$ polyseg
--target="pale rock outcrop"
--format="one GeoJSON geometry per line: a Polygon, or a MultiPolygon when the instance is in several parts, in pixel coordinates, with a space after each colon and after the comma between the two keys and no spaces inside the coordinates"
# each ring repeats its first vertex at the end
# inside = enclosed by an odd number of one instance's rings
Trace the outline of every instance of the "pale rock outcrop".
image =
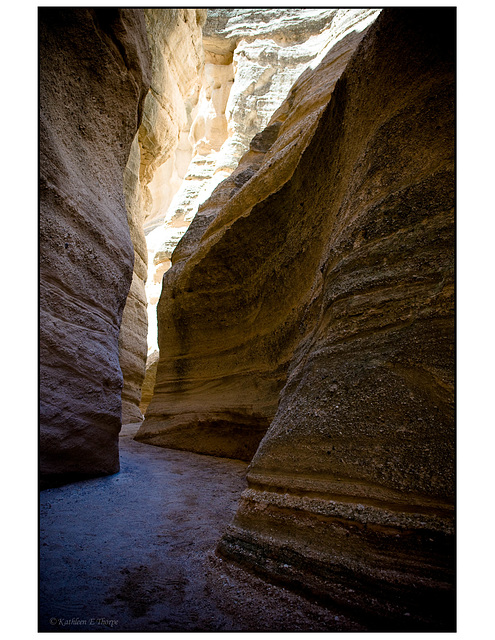
{"type": "Polygon", "coordinates": [[[146,98],[141,128],[139,134],[142,158],[140,171],[145,204],[145,227],[148,231],[156,223],[156,219],[161,220],[184,176],[192,156],[192,149],[188,139],[194,109],[198,101],[204,57],[202,43],[202,29],[207,13],[206,9],[175,8],[171,9],[145,9],[147,30],[153,61],[153,73],[150,91],[146,98]]]}
{"type": "Polygon", "coordinates": [[[168,269],[172,252],[194,217],[200,205],[208,198],[219,183],[230,175],[244,153],[248,150],[251,139],[267,125],[274,112],[285,98],[294,82],[307,67],[318,63],[329,49],[353,31],[363,31],[380,13],[375,9],[362,10],[348,9],[216,9],[208,9],[208,17],[203,28],[203,45],[205,53],[205,64],[201,89],[196,107],[190,111],[194,116],[188,136],[191,151],[191,160],[183,181],[166,211],[162,210],[161,222],[159,217],[146,225],[146,230],[151,274],[147,285],[150,333],[148,337],[149,351],[157,349],[156,322],[156,301],[159,294],[162,274],[168,269]]]}
{"type": "MultiPolygon", "coordinates": [[[[124,176],[124,187],[129,226],[135,253],[133,278],[123,315],[119,339],[120,363],[123,375],[122,406],[122,420],[123,424],[141,421],[143,417],[139,408],[147,355],[148,305],[146,289],[148,253],[144,232],[145,220],[154,219],[156,212],[166,208],[184,176],[192,151],[185,135],[191,126],[191,110],[197,101],[203,60],[201,40],[201,27],[206,17],[206,9],[146,9],[144,13],[152,58],[152,73],[151,86],[144,103],[142,123],[133,143],[124,176]]],[[[151,279],[156,281],[164,271],[159,269],[151,274],[151,279]]],[[[151,334],[156,333],[156,321],[150,325],[151,334]]],[[[152,284],[148,296],[153,300],[152,284]]]]}
{"type": "Polygon", "coordinates": [[[255,137],[236,170],[205,201],[174,253],[158,308],[160,354],[154,395],[137,438],[143,442],[213,454],[250,459],[247,487],[235,518],[218,547],[221,554],[322,600],[353,608],[371,630],[451,630],[455,627],[454,560],[455,449],[454,378],[454,197],[455,9],[385,9],[365,34],[350,33],[327,53],[319,68],[305,71],[262,133],[255,137]]]}
{"type": "Polygon", "coordinates": [[[286,97],[290,88],[308,65],[316,66],[326,51],[352,31],[362,31],[375,19],[379,11],[375,10],[336,9],[276,9],[211,9],[205,26],[203,39],[207,60],[211,59],[212,67],[219,69],[231,59],[234,79],[231,90],[224,94],[228,101],[221,100],[228,128],[214,169],[218,171],[235,169],[241,156],[247,151],[251,139],[266,126],[275,110],[286,97]]]}
{"type": "Polygon", "coordinates": [[[133,139],[139,127],[144,99],[150,85],[150,54],[142,10],[118,9],[39,8],[40,122],[40,469],[42,487],[79,478],[116,472],[119,468],[118,435],[120,429],[122,377],[119,361],[118,336],[123,310],[132,279],[134,255],[124,201],[123,176],[133,139]]]}

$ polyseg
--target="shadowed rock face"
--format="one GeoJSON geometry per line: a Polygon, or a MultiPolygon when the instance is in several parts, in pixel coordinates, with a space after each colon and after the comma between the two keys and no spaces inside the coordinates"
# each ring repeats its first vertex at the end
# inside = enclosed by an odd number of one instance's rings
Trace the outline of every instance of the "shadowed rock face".
{"type": "MultiPolygon", "coordinates": [[[[315,67],[328,50],[350,33],[362,31],[379,15],[379,9],[297,9],[283,8],[267,9],[209,8],[203,31],[203,43],[205,62],[197,104],[190,103],[187,112],[191,117],[182,129],[176,157],[190,158],[184,178],[168,207],[164,208],[167,193],[171,196],[176,182],[173,177],[162,178],[159,189],[150,187],[155,205],[146,226],[150,275],[146,286],[149,302],[149,327],[148,342],[150,350],[158,349],[156,307],[160,294],[163,273],[169,268],[172,253],[202,203],[210,196],[216,186],[231,174],[250,145],[252,138],[264,129],[296,80],[308,66],[315,67]]],[[[190,37],[182,38],[190,50],[190,37]]],[[[180,59],[187,57],[180,51],[180,59]]],[[[153,89],[158,85],[153,78],[153,89]]],[[[174,42],[173,51],[179,49],[174,42]]],[[[155,10],[167,13],[172,10],[155,10]]],[[[167,86],[167,95],[172,93],[167,86]]]]}
{"type": "MultiPolygon", "coordinates": [[[[284,246],[291,222],[278,211],[256,210],[290,179],[347,62],[364,35],[353,31],[335,45],[315,72],[304,71],[264,131],[254,137],[250,148],[229,178],[222,182],[202,206],[173,254],[173,268],[165,274],[158,310],[159,343],[161,358],[158,367],[154,395],[136,439],[156,445],[188,449],[201,453],[251,460],[276,411],[279,393],[285,381],[288,364],[300,339],[298,299],[305,296],[303,279],[307,275],[293,258],[292,248],[285,255],[277,249],[284,246]],[[281,260],[291,262],[290,270],[274,276],[281,260]],[[280,289],[280,277],[287,277],[287,287],[280,289]]],[[[306,222],[301,218],[293,231],[295,239],[306,222]]]]}
{"type": "Polygon", "coordinates": [[[40,111],[40,469],[43,486],[81,477],[112,473],[118,471],[118,434],[120,429],[122,376],[118,356],[119,326],[132,276],[134,254],[124,205],[123,176],[132,141],[138,129],[143,102],[150,83],[150,56],[142,10],[112,9],[65,9],[41,8],[39,15],[40,111]]]}
{"type": "Polygon", "coordinates": [[[144,103],[142,123],[132,145],[124,176],[124,190],[130,233],[135,252],[133,277],[122,320],[119,338],[120,364],[123,375],[122,404],[122,424],[140,422],[143,418],[139,407],[146,366],[148,318],[146,289],[148,252],[144,231],[145,219],[169,204],[172,190],[177,189],[179,160],[184,151],[178,148],[183,134],[182,129],[187,128],[188,110],[194,102],[203,62],[203,53],[201,45],[201,26],[206,18],[206,9],[144,9],[148,39],[151,52],[151,88],[144,103]]]}
{"type": "Polygon", "coordinates": [[[160,361],[154,395],[138,438],[152,443],[222,455],[251,455],[256,439],[271,423],[250,465],[247,488],[235,518],[218,547],[221,553],[317,597],[358,609],[371,629],[454,629],[454,552],[453,529],[454,489],[454,84],[455,10],[385,9],[369,30],[332,91],[328,89],[328,70],[305,73],[271,122],[264,145],[262,133],[230,178],[221,184],[201,209],[175,252],[159,306],[160,361]],[[273,144],[274,124],[280,129],[273,144]]]}

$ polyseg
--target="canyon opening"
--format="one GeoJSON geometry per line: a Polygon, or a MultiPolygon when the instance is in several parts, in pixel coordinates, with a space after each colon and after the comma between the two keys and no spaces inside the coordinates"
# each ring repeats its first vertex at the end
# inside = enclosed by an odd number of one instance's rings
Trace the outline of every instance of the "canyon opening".
{"type": "Polygon", "coordinates": [[[455,631],[455,98],[456,8],[331,9],[327,8],[45,8],[39,8],[39,323],[40,631],[455,631]]]}

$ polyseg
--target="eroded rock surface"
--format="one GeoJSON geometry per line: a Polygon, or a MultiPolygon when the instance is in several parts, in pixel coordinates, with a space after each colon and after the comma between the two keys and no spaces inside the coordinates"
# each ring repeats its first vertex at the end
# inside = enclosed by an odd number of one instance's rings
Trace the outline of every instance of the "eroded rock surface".
{"type": "Polygon", "coordinates": [[[124,309],[119,336],[119,361],[123,376],[122,401],[122,424],[138,422],[143,419],[139,406],[141,395],[141,388],[144,380],[147,349],[147,331],[148,327],[147,300],[145,286],[147,275],[147,249],[143,226],[144,218],[143,192],[140,180],[141,151],[137,133],[132,144],[129,158],[124,173],[124,192],[129,228],[134,249],[134,266],[131,285],[124,309]]]}
{"type": "Polygon", "coordinates": [[[448,9],[386,9],[368,31],[348,64],[332,51],[317,69],[305,72],[237,168],[202,207],[173,255],[173,267],[166,275],[158,312],[161,356],[153,398],[137,438],[147,443],[247,459],[256,451],[248,472],[248,485],[235,519],[219,545],[220,552],[265,574],[311,592],[314,597],[358,610],[370,629],[454,629],[454,255],[454,81],[455,11],[448,9]]]}
{"type": "Polygon", "coordinates": [[[274,112],[286,97],[294,82],[308,66],[316,66],[328,49],[353,31],[362,31],[375,19],[379,11],[375,9],[293,9],[287,8],[225,9],[208,9],[208,16],[203,28],[203,43],[205,62],[199,94],[195,95],[196,103],[187,110],[191,116],[181,133],[181,145],[188,148],[189,164],[180,185],[170,203],[162,201],[153,218],[145,223],[149,255],[150,278],[147,284],[150,332],[148,339],[150,351],[157,348],[156,321],[156,305],[160,292],[162,274],[169,268],[172,253],[202,203],[209,197],[216,186],[232,173],[244,153],[248,150],[251,139],[267,125],[274,112]]]}
{"type": "MultiPolygon", "coordinates": [[[[303,73],[264,131],[255,136],[237,168],[201,207],[173,255],[174,268],[165,274],[158,312],[161,360],[158,366],[155,393],[137,438],[153,444],[190,449],[198,452],[250,460],[276,411],[279,393],[284,383],[289,360],[301,336],[297,327],[297,312],[285,326],[285,304],[291,301],[273,278],[272,269],[276,269],[269,251],[285,242],[286,228],[279,223],[279,215],[265,215],[262,221],[246,216],[252,207],[277,191],[291,176],[333,91],[334,85],[365,32],[353,30],[334,45],[314,72],[309,69],[303,73]],[[231,227],[235,218],[239,229],[235,234],[231,227]],[[282,336],[280,324],[286,327],[282,336]]],[[[298,264],[294,261],[291,269],[298,272],[298,264]]]]}
{"type": "Polygon", "coordinates": [[[116,9],[67,9],[41,8],[39,16],[40,104],[40,469],[43,485],[80,477],[112,473],[119,469],[118,434],[120,429],[122,377],[119,361],[118,337],[122,314],[132,278],[134,255],[124,201],[123,176],[133,139],[138,129],[145,95],[150,85],[150,56],[142,10],[116,9]]]}
{"type": "Polygon", "coordinates": [[[176,8],[172,9],[145,9],[147,31],[153,60],[151,89],[146,98],[142,123],[139,134],[142,159],[140,168],[145,210],[144,221],[147,229],[153,226],[156,217],[160,218],[167,209],[174,194],[180,185],[191,159],[192,151],[188,136],[199,95],[204,58],[202,43],[202,26],[206,20],[207,10],[176,8]]]}
{"type": "MultiPolygon", "coordinates": [[[[123,375],[122,406],[122,424],[140,421],[143,417],[140,410],[141,390],[145,376],[145,368],[147,356],[148,304],[146,289],[148,253],[144,231],[145,222],[151,219],[168,206],[183,177],[192,153],[191,147],[187,142],[187,135],[192,119],[191,111],[198,100],[199,84],[203,66],[203,53],[201,41],[201,27],[206,17],[206,9],[146,9],[144,13],[151,54],[151,87],[144,102],[142,123],[133,143],[124,175],[124,187],[129,226],[135,254],[133,278],[123,315],[119,339],[120,363],[123,375]]],[[[150,277],[155,281],[162,274],[154,272],[150,277]]],[[[154,322],[150,328],[151,332],[156,332],[154,322]]]]}

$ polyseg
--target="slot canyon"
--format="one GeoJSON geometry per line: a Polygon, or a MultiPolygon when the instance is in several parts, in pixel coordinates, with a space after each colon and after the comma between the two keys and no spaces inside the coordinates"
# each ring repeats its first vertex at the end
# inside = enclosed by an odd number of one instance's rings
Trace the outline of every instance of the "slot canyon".
{"type": "Polygon", "coordinates": [[[39,467],[40,511],[39,631],[456,631],[455,429],[455,204],[456,8],[331,9],[327,8],[67,8],[39,7],[39,467]]]}

